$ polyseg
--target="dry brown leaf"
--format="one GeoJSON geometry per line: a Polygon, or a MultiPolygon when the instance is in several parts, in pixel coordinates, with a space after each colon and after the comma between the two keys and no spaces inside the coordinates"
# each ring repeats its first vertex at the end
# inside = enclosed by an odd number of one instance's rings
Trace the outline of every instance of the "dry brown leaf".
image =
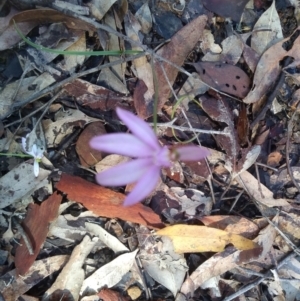
{"type": "Polygon", "coordinates": [[[231,233],[241,235],[249,239],[254,239],[257,235],[259,231],[259,229],[257,225],[253,222],[243,217],[237,216],[228,216],[224,215],[220,216],[216,215],[217,216],[206,216],[199,218],[200,221],[206,226],[207,226],[219,229],[224,230],[231,233]]]}
{"type": "Polygon", "coordinates": [[[231,170],[235,170],[236,166],[236,160],[240,151],[240,147],[238,143],[238,139],[234,123],[234,117],[232,112],[230,109],[227,99],[220,96],[217,93],[215,98],[207,96],[202,96],[200,100],[201,102],[202,109],[206,112],[209,117],[218,122],[224,122],[229,126],[225,129],[232,134],[230,136],[220,135],[216,135],[215,139],[223,150],[225,150],[227,154],[227,165],[231,170]]]}
{"type": "Polygon", "coordinates": [[[63,174],[60,181],[57,183],[56,188],[66,194],[67,194],[68,199],[82,204],[87,208],[100,216],[114,218],[118,218],[140,224],[155,228],[160,228],[163,226],[159,217],[148,207],[144,206],[140,203],[130,207],[123,207],[122,204],[125,198],[125,195],[92,183],[78,177],[72,176],[67,174],[63,174]]]}
{"type": "Polygon", "coordinates": [[[170,226],[157,231],[157,235],[163,235],[167,236],[171,238],[174,246],[174,250],[178,253],[197,252],[219,252],[224,250],[225,246],[229,244],[233,244],[237,248],[243,250],[247,250],[256,248],[257,246],[254,242],[239,235],[234,234],[221,230],[207,227],[203,226],[183,225],[173,225],[175,226],[170,226]]]}
{"type": "MultiPolygon", "coordinates": [[[[204,15],[198,17],[189,23],[180,30],[171,38],[170,42],[160,49],[158,52],[159,55],[179,66],[183,66],[182,65],[187,56],[192,50],[200,39],[203,33],[204,28],[206,25],[207,19],[208,18],[204,15]]],[[[172,86],[177,76],[179,70],[167,63],[163,63],[157,60],[155,63],[154,69],[158,84],[158,106],[157,110],[160,111],[163,106],[168,99],[170,95],[170,89],[169,82],[172,86]],[[168,78],[168,82],[166,79],[162,69],[163,67],[168,78]]],[[[153,109],[151,106],[143,117],[144,118],[151,116],[153,113],[153,109]]]]}
{"type": "Polygon", "coordinates": [[[300,54],[299,50],[300,44],[300,35],[294,41],[294,37],[300,29],[299,27],[290,37],[283,40],[277,43],[264,52],[257,66],[253,81],[253,85],[251,90],[247,96],[242,100],[246,103],[254,103],[260,100],[265,94],[269,92],[270,88],[274,83],[279,75],[281,71],[280,62],[284,57],[288,56],[292,57],[296,60],[300,60],[300,54]],[[293,44],[292,48],[287,48],[291,46],[288,44],[293,44]]]}
{"type": "Polygon", "coordinates": [[[273,152],[268,155],[267,164],[268,165],[272,167],[274,167],[278,166],[282,158],[282,154],[280,152],[276,151],[273,152]]]}
{"type": "Polygon", "coordinates": [[[21,275],[25,275],[32,265],[40,251],[40,249],[46,239],[50,222],[56,218],[58,214],[58,209],[62,199],[62,196],[55,193],[52,195],[40,205],[34,204],[30,204],[27,213],[26,217],[22,224],[23,227],[32,245],[34,254],[30,256],[28,249],[25,244],[22,237],[21,244],[16,248],[15,262],[17,273],[21,275]]]}
{"type": "Polygon", "coordinates": [[[98,109],[102,111],[114,110],[118,106],[123,108],[122,102],[131,100],[131,98],[123,96],[117,93],[98,85],[92,84],[86,81],[80,79],[76,79],[70,83],[67,83],[64,87],[65,93],[69,96],[71,96],[75,98],[78,104],[83,106],[87,106],[93,110],[98,109]]]}
{"type": "Polygon", "coordinates": [[[76,143],[76,151],[80,159],[81,165],[85,167],[88,167],[93,166],[99,162],[102,158],[102,154],[101,152],[91,148],[89,144],[89,141],[94,137],[99,135],[106,134],[106,131],[102,122],[98,121],[100,122],[94,122],[86,126],[86,127],[80,135],[76,143]]]}
{"type": "Polygon", "coordinates": [[[210,174],[210,171],[208,166],[204,160],[199,161],[201,162],[183,162],[182,164],[184,167],[186,172],[185,175],[189,181],[193,183],[198,185],[201,184],[206,181],[210,174]]]}
{"type": "Polygon", "coordinates": [[[38,23],[64,23],[68,28],[84,30],[85,31],[97,31],[91,24],[84,21],[78,18],[71,17],[67,15],[56,10],[45,8],[41,9],[36,9],[23,11],[17,14],[12,18],[11,23],[13,19],[16,23],[23,22],[30,22],[34,21],[38,23]]]}

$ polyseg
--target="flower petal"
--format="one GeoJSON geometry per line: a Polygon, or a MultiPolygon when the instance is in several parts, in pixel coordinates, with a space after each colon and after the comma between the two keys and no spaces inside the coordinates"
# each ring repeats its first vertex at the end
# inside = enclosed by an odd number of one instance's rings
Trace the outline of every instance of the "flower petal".
{"type": "Polygon", "coordinates": [[[140,179],[136,184],[134,188],[129,194],[126,198],[123,204],[125,206],[130,206],[135,204],[141,201],[145,198],[155,189],[157,184],[160,177],[160,168],[156,166],[152,166],[140,179]]]}
{"type": "Polygon", "coordinates": [[[25,153],[26,152],[27,154],[26,145],[26,138],[24,137],[22,137],[22,147],[25,153]]]}
{"type": "Polygon", "coordinates": [[[38,150],[37,145],[35,144],[33,144],[31,151],[28,153],[30,154],[35,158],[37,158],[38,150]]]}
{"type": "Polygon", "coordinates": [[[167,146],[162,146],[160,150],[155,153],[154,160],[155,165],[163,167],[171,167],[172,165],[171,158],[170,160],[171,155],[170,151],[167,146]]]}
{"type": "Polygon", "coordinates": [[[175,149],[175,153],[177,154],[179,158],[177,159],[184,161],[198,161],[204,158],[210,154],[210,152],[206,148],[198,146],[182,146],[175,149]]]}
{"type": "Polygon", "coordinates": [[[135,136],[148,145],[154,150],[158,150],[160,149],[160,145],[156,136],[154,132],[150,126],[144,121],[140,118],[132,113],[126,110],[120,109],[122,108],[117,108],[116,110],[117,114],[119,117],[135,136]]]}
{"type": "Polygon", "coordinates": [[[133,183],[139,180],[147,171],[147,170],[153,166],[152,159],[146,158],[141,158],[143,159],[138,159],[127,162],[116,166],[97,174],[96,179],[99,184],[105,186],[122,186],[128,184],[133,183]]]}
{"type": "Polygon", "coordinates": [[[34,169],[34,173],[35,177],[38,177],[39,173],[39,165],[38,161],[34,160],[34,167],[33,165],[34,169]]]}
{"type": "Polygon", "coordinates": [[[95,137],[90,140],[90,146],[95,149],[100,151],[104,151],[104,152],[123,155],[133,157],[148,157],[152,155],[153,151],[148,145],[144,143],[136,137],[130,134],[118,133],[114,134],[109,134],[95,137]]]}

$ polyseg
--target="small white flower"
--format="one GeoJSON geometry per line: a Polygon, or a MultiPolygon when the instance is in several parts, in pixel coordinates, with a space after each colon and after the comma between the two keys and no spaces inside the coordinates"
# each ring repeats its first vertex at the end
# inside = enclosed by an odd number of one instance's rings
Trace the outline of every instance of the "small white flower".
{"type": "Polygon", "coordinates": [[[22,145],[24,152],[30,155],[34,158],[34,173],[35,177],[38,177],[39,173],[39,163],[42,158],[43,158],[44,154],[43,155],[44,150],[39,148],[36,144],[33,144],[32,149],[29,151],[27,151],[26,143],[26,139],[27,138],[22,137],[22,145]]]}

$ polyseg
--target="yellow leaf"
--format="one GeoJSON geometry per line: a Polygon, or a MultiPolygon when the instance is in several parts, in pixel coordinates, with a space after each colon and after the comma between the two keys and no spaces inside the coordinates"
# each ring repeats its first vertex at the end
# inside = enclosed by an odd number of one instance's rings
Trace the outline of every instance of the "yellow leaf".
{"type": "Polygon", "coordinates": [[[237,249],[243,250],[247,250],[252,249],[258,247],[254,242],[239,235],[229,233],[225,231],[217,229],[204,226],[184,225],[173,225],[157,231],[157,235],[162,235],[170,237],[173,243],[175,251],[178,253],[201,252],[220,252],[224,250],[225,246],[229,244],[233,244],[237,249]]]}

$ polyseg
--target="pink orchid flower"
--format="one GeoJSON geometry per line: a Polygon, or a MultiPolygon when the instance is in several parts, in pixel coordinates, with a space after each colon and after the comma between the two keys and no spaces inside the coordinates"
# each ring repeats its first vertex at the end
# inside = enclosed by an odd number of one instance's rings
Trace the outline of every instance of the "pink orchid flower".
{"type": "Polygon", "coordinates": [[[164,167],[171,167],[174,160],[178,159],[186,161],[197,161],[209,155],[209,151],[205,148],[197,146],[183,146],[179,147],[174,150],[169,150],[167,146],[161,146],[154,132],[147,123],[132,113],[117,107],[116,112],[119,117],[130,130],[132,134],[123,133],[109,134],[95,137],[91,139],[90,146],[95,149],[100,151],[127,156],[136,158],[130,161],[116,166],[97,174],[96,179],[99,184],[105,186],[122,186],[133,183],[137,183],[124,201],[124,206],[128,206],[133,205],[141,201],[145,198],[155,189],[160,177],[160,170],[164,167]]]}

